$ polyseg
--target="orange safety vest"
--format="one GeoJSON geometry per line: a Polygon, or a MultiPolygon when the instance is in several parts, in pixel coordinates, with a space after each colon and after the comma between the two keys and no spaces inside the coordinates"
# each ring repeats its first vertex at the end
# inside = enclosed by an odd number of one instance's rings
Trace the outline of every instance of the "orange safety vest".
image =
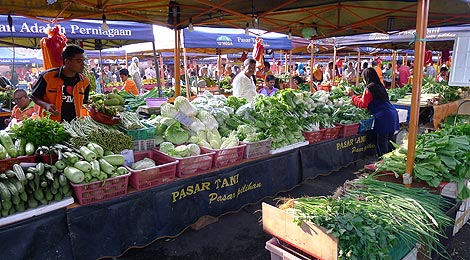
{"type": "MultiPolygon", "coordinates": [[[[62,103],[62,94],[63,96],[62,87],[64,82],[60,76],[62,72],[62,67],[58,68],[55,68],[45,72],[43,75],[43,77],[46,82],[46,91],[43,100],[48,103],[55,105],[59,111],[61,111],[62,103]]],[[[79,79],[77,83],[73,87],[73,96],[76,115],[78,117],[83,117],[84,115],[82,108],[83,104],[84,96],[85,91],[90,82],[83,74],[79,73],[78,75],[79,79]]],[[[57,116],[50,115],[50,119],[56,121],[61,122],[61,116],[60,114],[57,116]]],[[[44,109],[42,107],[39,113],[42,117],[44,109]]]]}

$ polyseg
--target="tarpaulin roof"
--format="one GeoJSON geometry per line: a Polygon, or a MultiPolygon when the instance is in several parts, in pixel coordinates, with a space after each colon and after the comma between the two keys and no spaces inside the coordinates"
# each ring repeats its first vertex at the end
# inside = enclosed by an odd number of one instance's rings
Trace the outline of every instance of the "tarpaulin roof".
{"type": "MultiPolygon", "coordinates": [[[[116,21],[106,21],[110,29],[106,31],[101,29],[102,21],[92,20],[84,20],[76,19],[72,20],[62,21],[57,25],[61,27],[60,31],[69,39],[83,40],[85,49],[95,49],[95,40],[101,40],[102,48],[119,47],[126,44],[141,42],[150,42],[154,40],[153,35],[153,30],[152,25],[143,23],[116,21]]],[[[46,37],[46,31],[55,25],[47,22],[19,16],[12,16],[12,29],[10,29],[6,15],[0,15],[0,46],[18,46],[25,47],[40,48],[39,42],[41,38],[46,37]]]]}
{"type": "MultiPolygon", "coordinates": [[[[335,37],[334,41],[337,46],[369,46],[390,47],[390,46],[406,48],[411,48],[411,43],[414,43],[416,30],[407,30],[402,32],[397,31],[386,33],[372,33],[348,36],[340,37],[335,37]]],[[[433,46],[435,48],[440,46],[441,48],[449,45],[452,47],[456,34],[460,32],[466,32],[470,31],[470,24],[465,25],[427,28],[426,41],[426,48],[429,49],[433,46]],[[430,44],[433,42],[446,42],[446,41],[451,43],[446,45],[445,43],[437,44],[430,44]]]]}
{"type": "MultiPolygon", "coordinates": [[[[186,28],[191,21],[196,26],[226,27],[245,28],[247,23],[250,29],[255,28],[269,31],[287,33],[290,29],[293,35],[302,36],[304,28],[316,28],[318,37],[323,38],[334,36],[352,35],[370,32],[384,32],[398,30],[406,30],[416,28],[417,0],[389,1],[351,0],[255,0],[251,1],[229,0],[180,0],[176,1],[160,0],[47,0],[16,0],[14,1],[4,1],[0,7],[0,13],[27,16],[34,18],[39,17],[51,17],[46,21],[55,20],[61,22],[73,19],[92,19],[101,20],[104,13],[108,20],[117,20],[134,21],[167,26],[173,28],[186,28]]],[[[437,1],[430,1],[428,20],[429,27],[465,24],[470,20],[470,8],[467,0],[455,0],[437,1]]]]}

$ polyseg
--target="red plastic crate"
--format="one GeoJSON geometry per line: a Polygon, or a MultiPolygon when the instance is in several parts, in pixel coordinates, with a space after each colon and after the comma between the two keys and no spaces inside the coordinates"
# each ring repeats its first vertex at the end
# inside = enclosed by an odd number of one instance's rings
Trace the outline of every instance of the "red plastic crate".
{"type": "Polygon", "coordinates": [[[352,136],[357,134],[359,129],[360,124],[359,123],[356,123],[352,124],[338,124],[336,125],[341,126],[341,131],[340,129],[339,136],[342,137],[347,137],[352,136]]]}
{"type": "Polygon", "coordinates": [[[241,145],[234,147],[223,149],[212,149],[204,147],[201,147],[201,151],[208,152],[214,152],[213,161],[213,167],[222,167],[231,164],[235,163],[242,160],[244,155],[244,151],[246,146],[246,144],[241,144],[241,145]]]}
{"type": "Polygon", "coordinates": [[[0,172],[3,172],[7,170],[11,170],[12,169],[14,164],[27,163],[34,163],[35,161],[35,156],[21,156],[17,157],[8,159],[0,160],[0,172]]]}
{"type": "Polygon", "coordinates": [[[305,140],[309,142],[309,144],[314,144],[322,141],[325,133],[325,129],[321,129],[321,130],[309,132],[302,132],[305,138],[305,140]]]}
{"type": "Polygon", "coordinates": [[[341,126],[334,126],[336,127],[322,129],[324,130],[323,140],[328,140],[337,139],[341,130],[341,126]]]}
{"type": "Polygon", "coordinates": [[[253,158],[265,155],[269,155],[269,153],[271,149],[272,139],[267,139],[262,141],[254,142],[247,142],[241,143],[246,145],[244,152],[244,158],[253,158]]]}
{"type": "Polygon", "coordinates": [[[76,184],[69,182],[72,186],[75,195],[80,205],[85,205],[92,204],[98,202],[109,200],[109,199],[121,197],[127,195],[128,187],[128,181],[131,174],[129,173],[127,174],[111,178],[101,181],[97,181],[84,184],[76,184]]]}
{"type": "Polygon", "coordinates": [[[171,182],[175,179],[176,169],[179,160],[166,156],[162,156],[162,154],[154,150],[148,150],[150,151],[138,152],[134,152],[134,161],[138,161],[145,158],[149,158],[155,161],[156,165],[157,166],[146,169],[140,170],[134,170],[126,166],[131,173],[130,180],[130,185],[134,188],[138,190],[142,190],[146,189],[167,183],[171,182]]]}
{"type": "Polygon", "coordinates": [[[173,160],[178,160],[176,171],[176,177],[184,177],[196,175],[203,173],[211,169],[213,160],[214,152],[202,151],[200,155],[187,157],[183,158],[177,158],[166,154],[156,149],[154,150],[162,156],[170,158],[173,160]]]}

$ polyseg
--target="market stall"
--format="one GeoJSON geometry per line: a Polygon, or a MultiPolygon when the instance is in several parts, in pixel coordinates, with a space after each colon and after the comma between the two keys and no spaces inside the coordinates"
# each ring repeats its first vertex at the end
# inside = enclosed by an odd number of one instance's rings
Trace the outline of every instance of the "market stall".
{"type": "Polygon", "coordinates": [[[254,203],[266,197],[272,197],[282,191],[289,190],[305,179],[327,174],[359,159],[373,155],[373,149],[367,149],[374,141],[370,135],[363,134],[355,136],[302,147],[279,154],[245,161],[235,165],[214,170],[208,173],[188,178],[182,178],[168,184],[142,191],[130,190],[127,196],[91,205],[81,206],[77,205],[56,211],[45,216],[41,215],[29,220],[25,220],[13,225],[3,227],[0,236],[13,243],[2,243],[2,252],[11,252],[11,259],[21,259],[12,252],[20,252],[25,244],[36,244],[38,238],[52,245],[48,256],[58,259],[73,252],[73,258],[92,259],[104,256],[121,255],[127,248],[144,246],[159,238],[175,236],[205,216],[218,217],[226,213],[237,211],[247,204],[254,203]],[[22,237],[22,243],[7,239],[15,231],[22,230],[31,232],[31,225],[46,227],[55,226],[54,230],[60,234],[46,232],[41,234],[41,229],[34,229],[34,235],[22,237]],[[360,139],[364,140],[347,149],[336,149],[343,143],[355,142],[360,139]],[[330,153],[308,154],[321,149],[328,149],[330,153]],[[330,160],[331,156],[342,159],[335,161],[330,160]],[[310,165],[305,171],[303,165],[310,165]]]}

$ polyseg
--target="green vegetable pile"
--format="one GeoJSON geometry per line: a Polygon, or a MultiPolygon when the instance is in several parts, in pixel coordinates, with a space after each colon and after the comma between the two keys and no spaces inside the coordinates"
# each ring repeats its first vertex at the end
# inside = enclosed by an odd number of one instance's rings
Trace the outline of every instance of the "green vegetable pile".
{"type": "Polygon", "coordinates": [[[73,192],[68,181],[62,172],[58,170],[55,166],[42,163],[38,163],[35,167],[29,167],[25,170],[18,164],[13,165],[11,169],[6,170],[5,173],[0,174],[0,203],[1,215],[3,218],[16,212],[23,212],[27,209],[31,209],[36,208],[41,205],[46,205],[53,201],[60,201],[67,196],[71,196],[73,192]]]}
{"type": "Polygon", "coordinates": [[[423,94],[439,94],[440,98],[440,104],[443,104],[457,100],[460,98],[459,87],[451,86],[448,85],[448,82],[442,81],[444,82],[438,82],[433,78],[423,78],[422,91],[423,94]]]}
{"type": "Polygon", "coordinates": [[[412,89],[412,84],[406,84],[401,88],[392,88],[387,90],[387,92],[389,96],[390,101],[396,101],[399,99],[403,98],[409,93],[411,93],[412,89]]]}
{"type": "Polygon", "coordinates": [[[64,121],[63,125],[67,133],[70,134],[70,141],[76,148],[84,146],[90,142],[94,142],[102,147],[106,150],[118,153],[126,149],[132,149],[133,147],[132,137],[125,134],[109,126],[95,122],[94,120],[89,117],[85,117],[82,119],[78,118],[74,119],[69,123],[64,121]]]}
{"type": "Polygon", "coordinates": [[[287,210],[295,215],[298,222],[307,221],[325,228],[328,232],[339,239],[338,250],[339,259],[392,259],[393,247],[404,246],[409,250],[419,243],[432,250],[439,252],[443,247],[439,242],[439,237],[443,235],[443,227],[452,225],[452,220],[444,214],[445,208],[450,205],[440,196],[431,194],[424,189],[407,188],[402,185],[378,181],[370,177],[350,183],[346,183],[339,198],[335,197],[307,197],[291,200],[286,206],[293,206],[287,210]]]}
{"type": "MultiPolygon", "coordinates": [[[[438,187],[441,182],[456,182],[458,186],[458,199],[465,199],[470,197],[470,190],[465,184],[465,180],[470,178],[470,124],[462,124],[454,127],[450,126],[435,132],[419,135],[417,137],[415,162],[413,172],[413,177],[418,180],[425,181],[430,187],[438,187]]],[[[394,172],[397,177],[405,172],[407,151],[405,148],[396,146],[397,149],[390,153],[384,155],[382,161],[378,166],[377,171],[389,171],[394,172]]]]}
{"type": "Polygon", "coordinates": [[[12,130],[16,138],[20,139],[24,139],[27,143],[31,143],[36,146],[50,146],[55,144],[60,143],[69,139],[69,134],[65,130],[64,126],[58,122],[51,120],[47,117],[36,119],[32,119],[28,118],[22,121],[22,124],[13,126],[12,130]]]}
{"type": "Polygon", "coordinates": [[[333,116],[335,122],[342,124],[352,124],[360,122],[361,120],[365,120],[370,118],[372,117],[368,111],[369,110],[358,108],[351,104],[343,104],[342,106],[338,106],[334,112],[332,116],[333,116]]]}

